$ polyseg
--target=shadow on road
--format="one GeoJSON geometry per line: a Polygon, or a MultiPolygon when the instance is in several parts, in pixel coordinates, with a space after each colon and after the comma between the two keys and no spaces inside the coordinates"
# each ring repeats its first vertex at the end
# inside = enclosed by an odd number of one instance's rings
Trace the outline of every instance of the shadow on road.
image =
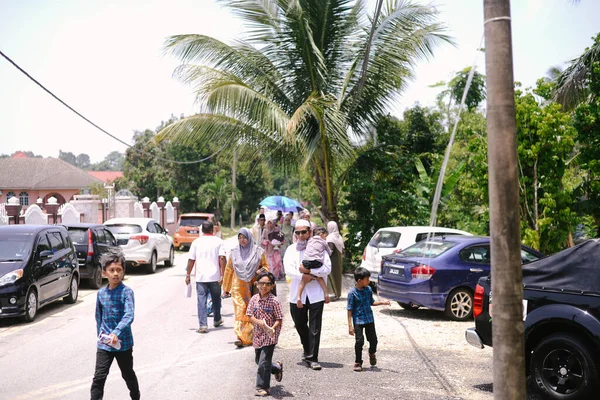
{"type": "MultiPolygon", "coordinates": [[[[400,317],[423,320],[426,321],[449,321],[449,319],[444,317],[443,312],[424,308],[416,310],[410,310],[398,309],[386,308],[381,310],[381,313],[394,317],[400,317]]],[[[464,321],[466,322],[473,323],[473,321],[464,321]]]]}

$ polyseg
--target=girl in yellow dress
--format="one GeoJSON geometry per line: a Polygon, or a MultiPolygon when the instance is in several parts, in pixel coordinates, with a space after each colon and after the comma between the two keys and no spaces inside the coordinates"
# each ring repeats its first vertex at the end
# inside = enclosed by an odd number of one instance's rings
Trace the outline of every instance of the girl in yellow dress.
{"type": "Polygon", "coordinates": [[[226,266],[222,287],[225,296],[231,295],[234,307],[235,320],[234,329],[237,339],[234,343],[238,348],[252,344],[252,335],[253,325],[246,313],[247,306],[252,296],[252,287],[257,276],[260,272],[268,271],[267,259],[262,248],[255,245],[252,233],[248,228],[241,228],[238,233],[238,238],[239,246],[232,249],[226,266]]]}

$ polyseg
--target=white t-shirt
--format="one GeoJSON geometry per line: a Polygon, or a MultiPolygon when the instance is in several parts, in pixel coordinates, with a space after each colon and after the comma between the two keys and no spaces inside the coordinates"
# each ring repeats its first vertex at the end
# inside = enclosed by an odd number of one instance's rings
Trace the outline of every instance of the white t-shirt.
{"type": "MultiPolygon", "coordinates": [[[[297,251],[295,244],[287,247],[283,260],[284,267],[286,275],[291,278],[289,289],[289,298],[291,303],[295,303],[295,301],[298,297],[298,291],[301,279],[303,274],[299,270],[305,250],[297,251]]],[[[319,302],[324,301],[325,297],[324,292],[316,279],[306,283],[302,296],[302,303],[306,304],[307,297],[312,304],[319,302]]],[[[329,255],[326,252],[323,256],[323,264],[320,268],[312,269],[310,273],[315,276],[320,277],[327,281],[327,277],[331,271],[331,263],[329,255]]]]}
{"type": "Polygon", "coordinates": [[[191,260],[195,260],[195,278],[196,282],[215,282],[220,280],[219,256],[226,256],[225,249],[224,240],[212,235],[204,235],[194,240],[191,245],[189,250],[188,257],[191,260]]]}

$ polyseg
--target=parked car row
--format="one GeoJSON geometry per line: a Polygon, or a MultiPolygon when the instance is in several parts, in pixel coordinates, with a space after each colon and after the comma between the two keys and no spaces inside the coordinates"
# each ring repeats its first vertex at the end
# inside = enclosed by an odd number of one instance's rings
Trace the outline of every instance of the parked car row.
{"type": "Polygon", "coordinates": [[[97,224],[47,225],[16,225],[0,226],[0,318],[22,316],[28,323],[34,320],[40,307],[61,298],[67,303],[75,303],[78,296],[80,279],[87,279],[91,288],[101,287],[103,275],[99,258],[108,251],[123,251],[128,268],[143,266],[149,274],[156,272],[158,262],[163,262],[166,267],[172,266],[174,261],[174,248],[173,241],[166,230],[154,220],[149,218],[118,218],[106,221],[104,225],[97,224]]]}

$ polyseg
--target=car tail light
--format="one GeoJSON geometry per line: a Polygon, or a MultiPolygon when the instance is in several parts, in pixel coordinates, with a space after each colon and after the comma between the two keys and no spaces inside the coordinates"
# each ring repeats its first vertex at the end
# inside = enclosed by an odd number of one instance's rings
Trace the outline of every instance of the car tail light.
{"type": "Polygon", "coordinates": [[[394,255],[395,254],[399,254],[398,253],[402,252],[402,249],[398,249],[400,248],[393,250],[394,255]]]}
{"type": "Polygon", "coordinates": [[[363,252],[362,259],[364,261],[366,261],[366,255],[367,247],[365,247],[363,252]]]}
{"type": "Polygon", "coordinates": [[[137,240],[143,245],[148,242],[149,238],[149,236],[145,235],[137,235],[129,237],[129,240],[137,240]]]}
{"type": "Polygon", "coordinates": [[[88,231],[88,250],[87,254],[88,256],[92,256],[94,255],[93,238],[92,230],[90,228],[88,231]]]}
{"type": "Polygon", "coordinates": [[[480,315],[483,311],[483,305],[484,291],[485,293],[484,287],[478,284],[476,287],[474,296],[473,301],[473,314],[474,318],[475,318],[480,315]]]}
{"type": "Polygon", "coordinates": [[[436,271],[435,269],[429,266],[425,265],[417,265],[419,266],[412,267],[411,270],[412,278],[415,279],[424,279],[426,280],[431,278],[432,276],[436,271]]]}

